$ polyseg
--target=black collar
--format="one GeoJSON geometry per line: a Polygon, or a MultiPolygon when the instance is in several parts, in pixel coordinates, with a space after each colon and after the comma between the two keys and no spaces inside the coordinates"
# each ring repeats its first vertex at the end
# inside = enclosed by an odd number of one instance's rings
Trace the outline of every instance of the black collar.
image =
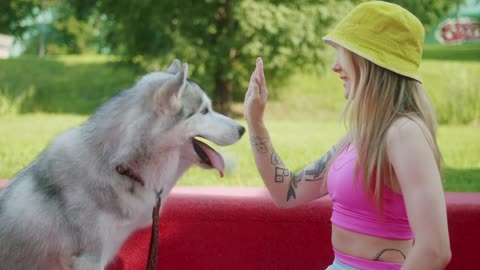
{"type": "Polygon", "coordinates": [[[144,182],[142,178],[137,174],[129,167],[125,165],[122,164],[115,167],[116,171],[121,175],[127,176],[128,177],[133,181],[138,183],[143,186],[144,186],[144,182]]]}

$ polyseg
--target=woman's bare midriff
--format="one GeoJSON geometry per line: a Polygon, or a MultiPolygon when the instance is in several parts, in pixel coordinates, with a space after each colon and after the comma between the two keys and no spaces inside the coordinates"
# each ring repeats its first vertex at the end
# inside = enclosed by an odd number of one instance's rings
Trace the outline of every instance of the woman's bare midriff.
{"type": "Polygon", "coordinates": [[[404,256],[407,256],[413,244],[413,240],[395,240],[376,237],[362,234],[346,230],[332,224],[332,244],[335,249],[345,254],[356,257],[369,260],[375,260],[387,262],[404,263],[404,256]]]}

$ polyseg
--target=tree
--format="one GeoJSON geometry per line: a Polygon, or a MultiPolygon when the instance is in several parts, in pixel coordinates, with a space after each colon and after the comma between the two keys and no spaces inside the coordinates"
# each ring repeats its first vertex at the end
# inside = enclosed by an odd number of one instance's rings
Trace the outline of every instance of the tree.
{"type": "Polygon", "coordinates": [[[6,33],[15,36],[20,36],[27,30],[28,26],[21,23],[23,19],[33,16],[35,12],[39,10],[34,8],[40,6],[40,0],[2,0],[0,3],[0,33],[6,33]]]}
{"type": "Polygon", "coordinates": [[[454,0],[456,1],[448,0],[388,0],[387,2],[395,3],[405,8],[417,16],[424,26],[428,32],[438,21],[449,13],[454,6],[455,6],[456,2],[463,3],[465,0],[454,0]]]}
{"type": "Polygon", "coordinates": [[[256,57],[261,56],[266,59],[265,64],[266,72],[270,82],[280,82],[299,69],[322,69],[325,63],[324,45],[321,38],[335,21],[351,9],[351,1],[317,0],[300,0],[296,1],[282,0],[268,1],[240,0],[217,0],[189,1],[185,0],[167,1],[142,0],[134,1],[118,1],[114,0],[90,1],[90,6],[80,1],[69,1],[83,13],[88,13],[89,8],[94,9],[105,16],[109,24],[107,41],[114,51],[122,54],[133,63],[138,63],[149,69],[164,67],[174,58],[189,62],[192,68],[193,76],[201,81],[213,97],[215,107],[221,112],[229,114],[233,96],[242,96],[249,80],[250,73],[253,69],[256,57]]]}
{"type": "Polygon", "coordinates": [[[70,4],[64,0],[1,0],[0,5],[0,33],[6,33],[15,36],[16,39],[22,40],[26,48],[27,53],[40,55],[49,54],[81,53],[103,45],[95,36],[96,30],[93,25],[98,23],[99,19],[96,13],[92,13],[82,17],[83,14],[74,13],[70,4]]]}

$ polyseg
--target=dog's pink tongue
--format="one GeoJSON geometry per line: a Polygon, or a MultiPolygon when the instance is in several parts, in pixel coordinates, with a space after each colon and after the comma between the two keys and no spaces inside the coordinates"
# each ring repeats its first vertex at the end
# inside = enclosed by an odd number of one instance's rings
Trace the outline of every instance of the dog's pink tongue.
{"type": "Polygon", "coordinates": [[[206,153],[211,163],[212,167],[213,167],[219,171],[221,177],[225,176],[224,175],[224,160],[222,156],[212,148],[206,144],[202,142],[197,140],[198,146],[200,146],[202,150],[206,153]]]}

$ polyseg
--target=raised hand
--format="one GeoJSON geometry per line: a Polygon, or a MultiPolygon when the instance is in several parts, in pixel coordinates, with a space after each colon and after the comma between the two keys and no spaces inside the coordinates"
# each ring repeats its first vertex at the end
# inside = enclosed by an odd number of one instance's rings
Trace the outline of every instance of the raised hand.
{"type": "Polygon", "coordinates": [[[246,121],[248,125],[257,125],[263,123],[263,115],[266,107],[268,96],[268,92],[265,79],[263,68],[263,62],[261,58],[257,58],[256,63],[256,67],[251,76],[247,92],[246,93],[244,103],[244,116],[246,121]]]}

